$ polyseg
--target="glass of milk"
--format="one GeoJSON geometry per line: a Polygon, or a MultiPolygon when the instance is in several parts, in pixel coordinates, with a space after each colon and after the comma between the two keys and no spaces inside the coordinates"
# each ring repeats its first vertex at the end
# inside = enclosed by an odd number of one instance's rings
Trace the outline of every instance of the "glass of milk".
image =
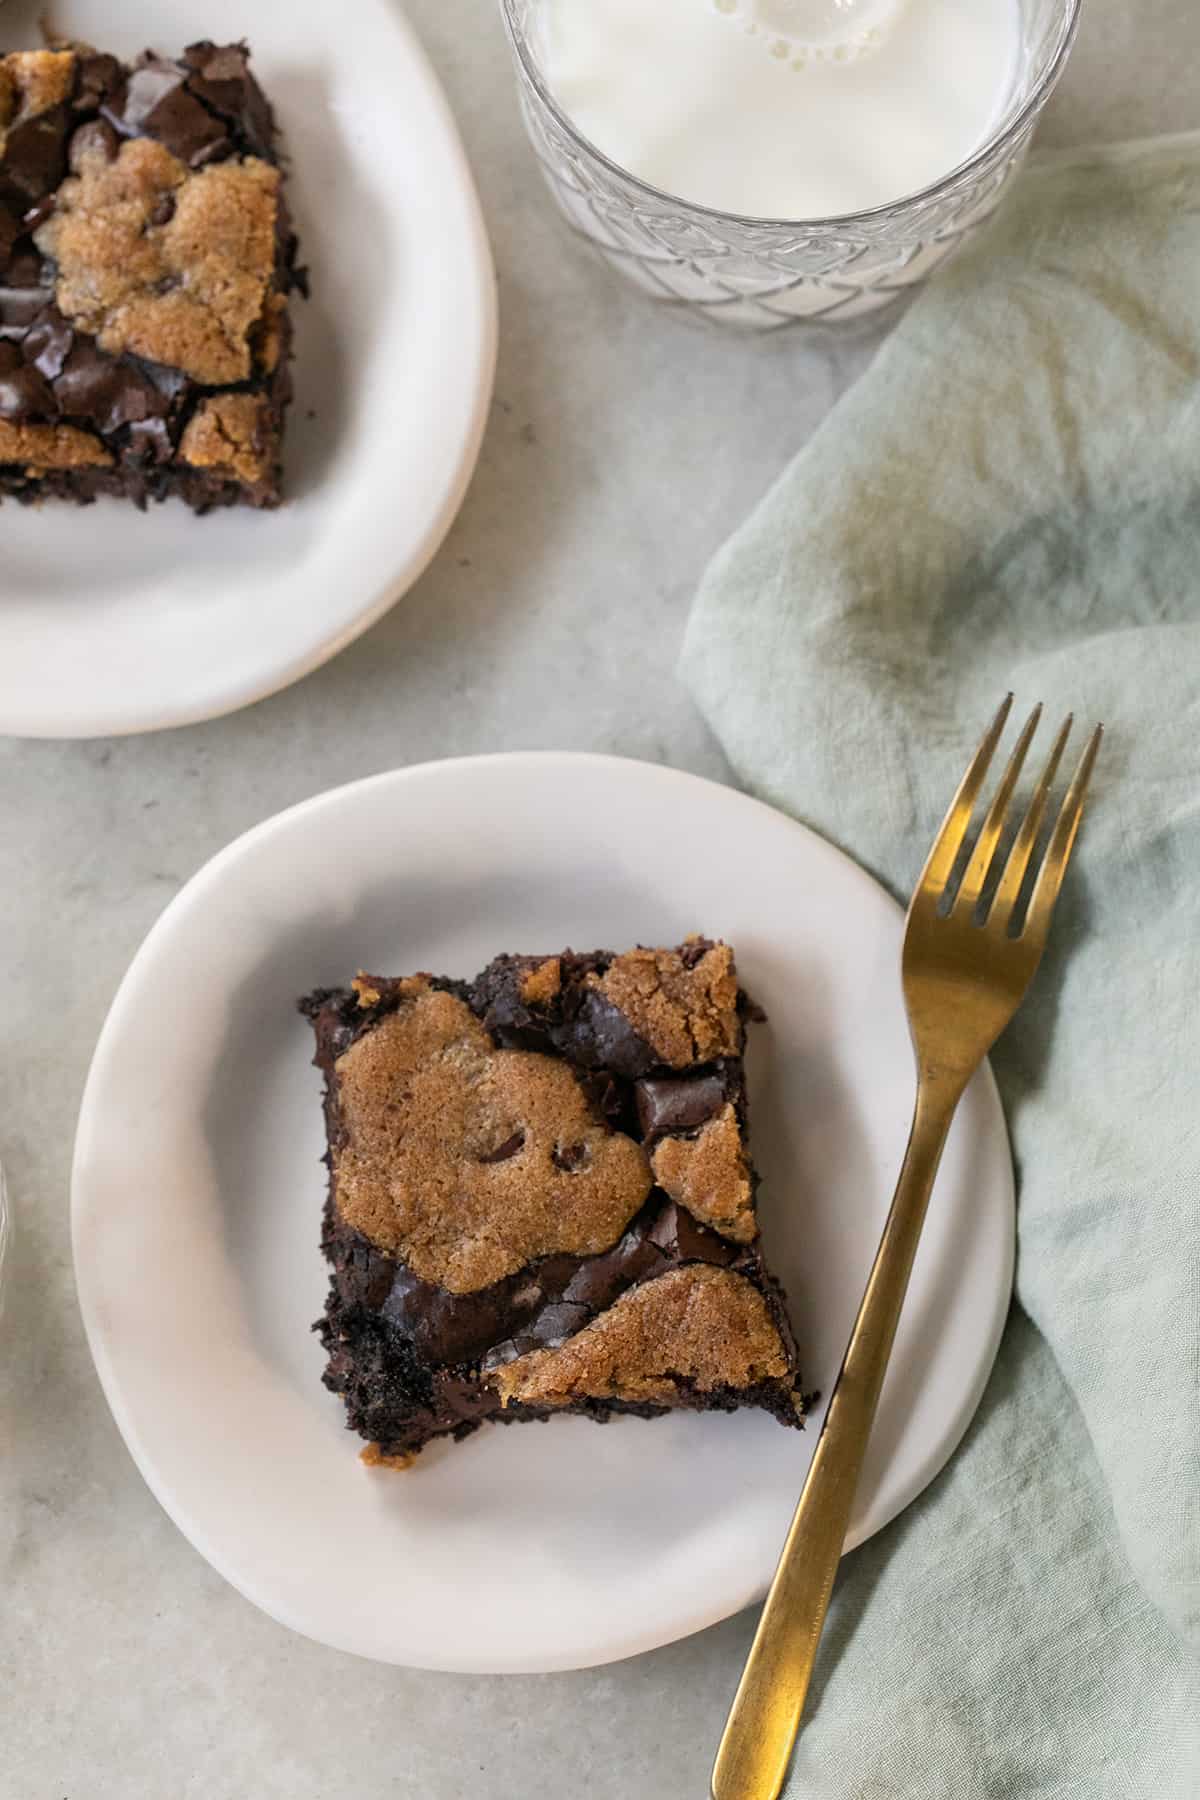
{"type": "Polygon", "coordinates": [[[571,224],[643,290],[724,323],[773,329],[799,320],[848,320],[892,303],[923,280],[987,218],[1025,155],[1035,124],[1066,63],[1082,0],[500,0],[516,60],[524,120],[552,191],[571,224]]]}

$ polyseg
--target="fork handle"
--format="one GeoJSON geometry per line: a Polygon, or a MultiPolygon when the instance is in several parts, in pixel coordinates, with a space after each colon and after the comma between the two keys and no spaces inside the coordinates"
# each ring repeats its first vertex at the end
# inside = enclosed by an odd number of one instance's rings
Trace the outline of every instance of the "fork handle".
{"type": "Polygon", "coordinates": [[[712,1775],[712,1800],[777,1800],[787,1773],[867,1447],[935,1177],[965,1077],[928,1070],[920,1079],[912,1130],[893,1202],[809,1472],[765,1603],[753,1643],[727,1722],[712,1775]]]}

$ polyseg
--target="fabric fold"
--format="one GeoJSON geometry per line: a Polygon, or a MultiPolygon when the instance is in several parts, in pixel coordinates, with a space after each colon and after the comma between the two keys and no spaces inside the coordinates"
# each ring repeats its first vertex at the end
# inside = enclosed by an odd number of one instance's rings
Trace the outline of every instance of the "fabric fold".
{"type": "Polygon", "coordinates": [[[906,896],[969,751],[1005,691],[1109,728],[1089,815],[1038,984],[995,1056],[1020,1177],[1017,1310],[989,1396],[962,1454],[906,1518],[847,1562],[835,1603],[826,1689],[802,1743],[791,1792],[838,1796],[1184,1796],[1200,1789],[1200,570],[1200,135],[1035,163],[996,223],[931,286],[706,576],[689,625],[681,670],[745,786],[817,827],[906,896]]]}

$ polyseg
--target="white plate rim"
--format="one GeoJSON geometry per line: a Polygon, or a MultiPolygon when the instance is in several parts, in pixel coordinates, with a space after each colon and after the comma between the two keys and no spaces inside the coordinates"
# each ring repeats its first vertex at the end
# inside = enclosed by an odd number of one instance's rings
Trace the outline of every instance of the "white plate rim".
{"type": "MultiPolygon", "coordinates": [[[[593,766],[627,773],[636,770],[714,791],[780,820],[805,837],[816,854],[833,860],[842,872],[883,898],[902,917],[902,909],[880,882],[843,850],[782,810],[729,785],[660,764],[593,752],[515,751],[441,759],[385,771],[323,791],[278,812],[244,832],[205,862],[169,902],[147,933],[120,982],[97,1041],[80,1104],[70,1178],[71,1237],[77,1296],[86,1339],[106,1402],[134,1464],[160,1506],[192,1546],[242,1596],[281,1625],[309,1639],[350,1654],[403,1666],[457,1674],[512,1674],[564,1672],[623,1660],[682,1640],[720,1622],[763,1598],[765,1582],[733,1607],[699,1600],[689,1613],[676,1615],[663,1633],[611,1641],[599,1652],[583,1657],[420,1656],[408,1651],[385,1657],[359,1648],[352,1634],[314,1628],[259,1591],[186,1516],[186,1506],[161,1478],[124,1399],[120,1378],[93,1301],[81,1240],[86,1208],[86,1170],[92,1138],[100,1128],[100,1093],[127,1014],[137,1004],[137,982],[180,915],[218,885],[227,868],[276,832],[284,832],[302,819],[312,822],[347,798],[439,775],[447,779],[503,764],[512,768],[593,766]]],[[[1007,1123],[989,1061],[978,1074],[995,1118],[1003,1148],[1004,1259],[991,1292],[991,1306],[978,1363],[942,1433],[906,1481],[849,1532],[843,1553],[852,1552],[899,1516],[927,1488],[954,1455],[977,1410],[993,1370],[1010,1309],[1016,1256],[1016,1183],[1007,1123]]]]}
{"type": "MultiPolygon", "coordinates": [[[[450,103],[430,59],[403,9],[386,4],[379,15],[387,19],[409,78],[440,128],[439,159],[454,176],[463,227],[455,254],[463,258],[461,297],[470,326],[463,334],[461,362],[470,373],[458,385],[466,406],[458,428],[459,448],[447,473],[439,505],[431,508],[423,528],[413,536],[393,575],[354,611],[292,649],[239,674],[233,672],[222,692],[197,701],[123,702],[119,696],[92,694],[86,703],[63,704],[26,687],[0,688],[0,734],[33,739],[68,740],[129,736],[189,726],[224,717],[285,690],[333,659],[386,615],[422,576],[440,549],[464,502],[482,449],[496,377],[499,346],[499,308],[496,269],[476,184],[450,103]]],[[[284,117],[285,150],[288,122],[284,117]]]]}

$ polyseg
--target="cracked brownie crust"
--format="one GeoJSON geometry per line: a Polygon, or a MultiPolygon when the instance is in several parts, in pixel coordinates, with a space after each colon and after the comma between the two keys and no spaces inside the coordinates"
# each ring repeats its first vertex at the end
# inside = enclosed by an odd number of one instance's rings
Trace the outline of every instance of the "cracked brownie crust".
{"type": "Polygon", "coordinates": [[[322,1243],[333,1272],[326,1314],[317,1326],[329,1354],[325,1383],[346,1402],[348,1425],[370,1441],[370,1461],[399,1467],[432,1438],[470,1432],[485,1420],[543,1419],[567,1410],[603,1420],[617,1413],[762,1406],[793,1426],[804,1414],[794,1346],[780,1290],[767,1273],[758,1244],[741,1053],[748,1009],[729,947],[694,938],[678,948],[535,958],[499,957],[471,984],[424,976],[393,980],[363,975],[348,989],[318,991],[300,1004],[316,1030],[316,1062],[324,1073],[330,1183],[322,1243]]]}
{"type": "Polygon", "coordinates": [[[0,492],[28,502],[50,495],[86,502],[106,493],[146,502],[178,494],[198,512],[229,504],[278,505],[283,418],[290,399],[288,296],[300,282],[269,105],[250,71],[247,47],[198,43],[173,62],[148,52],[131,67],[81,46],[0,57],[0,492]]]}

